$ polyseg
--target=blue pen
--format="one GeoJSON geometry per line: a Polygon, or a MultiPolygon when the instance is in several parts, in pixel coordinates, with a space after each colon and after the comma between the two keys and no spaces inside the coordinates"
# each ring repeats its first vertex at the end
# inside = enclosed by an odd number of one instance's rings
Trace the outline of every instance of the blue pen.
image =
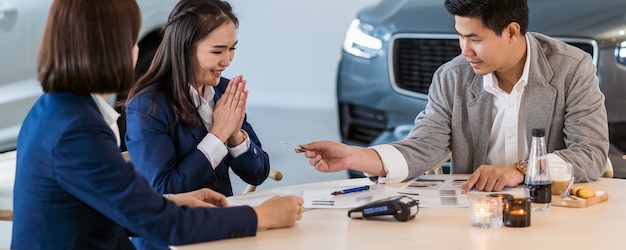
{"type": "Polygon", "coordinates": [[[332,192],[331,195],[335,195],[346,194],[356,192],[369,190],[370,188],[370,186],[361,186],[363,187],[358,187],[354,188],[346,189],[332,192]]]}

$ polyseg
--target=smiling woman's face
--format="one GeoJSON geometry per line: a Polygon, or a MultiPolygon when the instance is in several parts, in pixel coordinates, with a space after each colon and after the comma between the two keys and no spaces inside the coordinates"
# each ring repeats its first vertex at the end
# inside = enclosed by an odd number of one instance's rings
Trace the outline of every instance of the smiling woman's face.
{"type": "Polygon", "coordinates": [[[195,56],[193,60],[193,66],[195,75],[198,82],[193,84],[198,87],[204,85],[216,86],[219,82],[222,73],[230,64],[234,57],[237,41],[236,25],[232,22],[227,22],[214,30],[196,44],[195,52],[195,56]]]}

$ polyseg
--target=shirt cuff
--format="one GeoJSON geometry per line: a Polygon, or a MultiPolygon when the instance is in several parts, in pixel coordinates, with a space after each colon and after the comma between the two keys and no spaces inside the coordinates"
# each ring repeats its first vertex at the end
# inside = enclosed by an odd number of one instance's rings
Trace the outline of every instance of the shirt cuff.
{"type": "Polygon", "coordinates": [[[241,132],[245,134],[246,139],[241,143],[238,145],[234,147],[228,147],[228,151],[230,155],[234,158],[235,158],[246,152],[250,149],[250,138],[248,134],[245,130],[241,130],[241,132]]]}
{"type": "Polygon", "coordinates": [[[548,153],[550,154],[546,154],[546,158],[549,164],[553,162],[557,162],[566,163],[566,161],[561,158],[561,157],[556,154],[552,153],[548,153]]]}
{"type": "Polygon", "coordinates": [[[369,147],[375,150],[378,154],[382,162],[384,170],[388,174],[383,178],[379,178],[379,183],[398,183],[403,181],[408,178],[408,165],[403,155],[398,149],[390,145],[386,144],[384,145],[380,145],[369,147]]]}
{"type": "Polygon", "coordinates": [[[226,146],[214,135],[210,133],[208,133],[197,146],[197,149],[201,151],[209,161],[214,169],[219,165],[222,160],[228,153],[226,146]]]}

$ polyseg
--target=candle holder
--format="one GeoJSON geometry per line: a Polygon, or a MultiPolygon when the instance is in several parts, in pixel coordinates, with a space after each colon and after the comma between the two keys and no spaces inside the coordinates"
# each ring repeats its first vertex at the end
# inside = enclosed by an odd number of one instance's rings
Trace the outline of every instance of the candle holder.
{"type": "Polygon", "coordinates": [[[503,208],[503,212],[504,210],[508,204],[510,200],[511,200],[515,197],[513,195],[504,193],[493,193],[495,194],[490,194],[486,197],[490,197],[499,198],[502,202],[503,208]]]}
{"type": "Polygon", "coordinates": [[[529,198],[516,198],[509,200],[508,206],[505,206],[504,214],[503,219],[504,217],[504,225],[508,227],[526,227],[530,226],[531,218],[531,202],[529,198]]]}
{"type": "Polygon", "coordinates": [[[490,194],[486,196],[488,197],[492,197],[500,199],[502,203],[503,219],[503,223],[506,223],[506,213],[505,215],[506,208],[510,202],[514,197],[513,195],[504,193],[493,193],[495,194],[490,194]]]}
{"type": "Polygon", "coordinates": [[[482,197],[484,198],[471,199],[469,203],[470,225],[474,227],[483,228],[496,228],[501,226],[503,222],[502,213],[502,203],[501,199],[492,197],[482,197]]]}

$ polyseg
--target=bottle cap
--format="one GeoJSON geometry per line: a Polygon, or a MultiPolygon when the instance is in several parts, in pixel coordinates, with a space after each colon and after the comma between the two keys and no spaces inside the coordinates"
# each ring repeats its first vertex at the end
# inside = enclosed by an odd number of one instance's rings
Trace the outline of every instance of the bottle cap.
{"type": "Polygon", "coordinates": [[[540,128],[534,128],[536,129],[532,129],[532,136],[535,137],[541,137],[545,136],[545,130],[540,128]]]}

